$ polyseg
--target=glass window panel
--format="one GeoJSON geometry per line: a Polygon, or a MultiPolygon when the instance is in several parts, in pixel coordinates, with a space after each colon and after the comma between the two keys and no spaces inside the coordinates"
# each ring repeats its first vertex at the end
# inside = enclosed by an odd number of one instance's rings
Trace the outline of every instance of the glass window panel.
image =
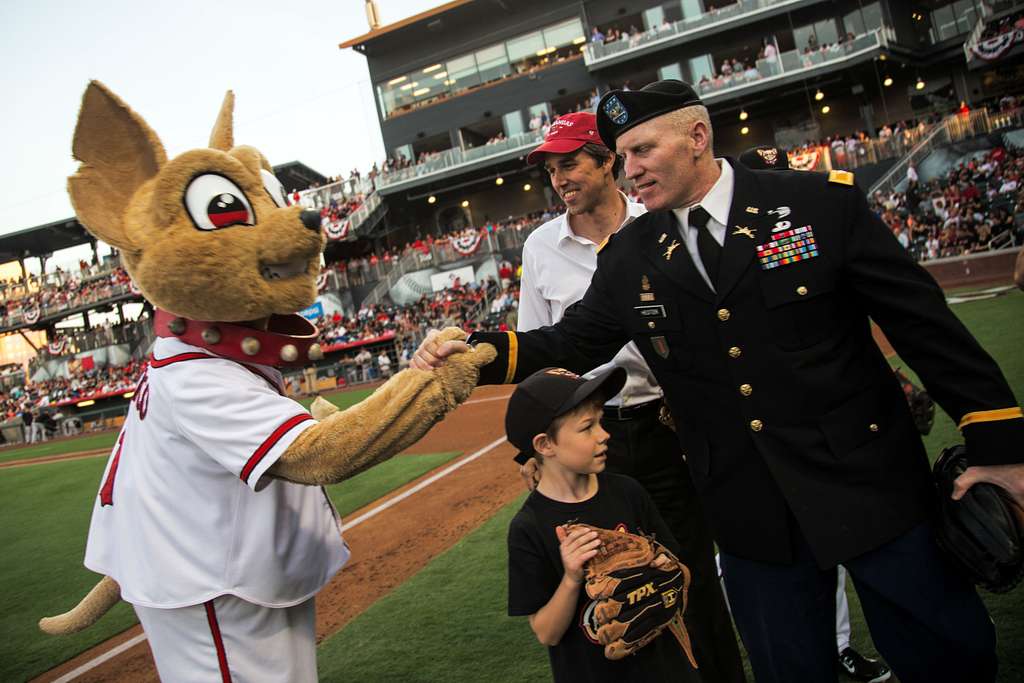
{"type": "Polygon", "coordinates": [[[577,39],[584,36],[581,22],[577,17],[568,21],[543,29],[542,33],[544,41],[547,47],[560,47],[571,44],[577,39]]]}
{"type": "Polygon", "coordinates": [[[679,64],[675,63],[676,64],[670,64],[660,68],[658,71],[658,76],[659,80],[673,79],[684,80],[682,74],[682,70],[679,64]]]}
{"type": "Polygon", "coordinates": [[[664,11],[662,7],[658,6],[646,10],[642,13],[642,17],[644,26],[644,30],[648,30],[660,27],[664,20],[664,11]]]}
{"type": "Polygon", "coordinates": [[[956,19],[954,15],[952,6],[946,6],[935,9],[932,13],[933,28],[939,41],[944,40],[955,35],[957,31],[956,26],[956,19]]]}
{"type": "Polygon", "coordinates": [[[801,52],[809,45],[812,37],[817,45],[816,40],[812,24],[806,26],[798,27],[793,29],[794,43],[797,49],[801,52]]]}
{"type": "Polygon", "coordinates": [[[480,84],[479,74],[478,73],[475,60],[473,55],[467,55],[467,56],[456,58],[447,62],[448,83],[454,93],[480,84]]]}
{"type": "Polygon", "coordinates": [[[680,4],[683,20],[699,18],[703,12],[701,4],[701,0],[681,0],[680,4]]]}
{"type": "Polygon", "coordinates": [[[533,57],[536,57],[538,52],[545,48],[542,32],[538,31],[527,35],[507,41],[507,45],[509,60],[514,63],[533,57]]]}
{"type": "Polygon", "coordinates": [[[972,30],[978,19],[977,10],[975,6],[974,0],[960,0],[954,4],[954,14],[957,18],[958,22],[959,33],[968,33],[972,30]]]}
{"type": "Polygon", "coordinates": [[[550,115],[550,108],[548,102],[543,102],[530,106],[528,111],[531,118],[536,115],[543,115],[545,114],[550,115]]]}
{"type": "Polygon", "coordinates": [[[414,161],[414,154],[412,144],[406,144],[395,148],[394,153],[396,159],[400,157],[410,161],[414,161]]]}
{"type": "Polygon", "coordinates": [[[826,44],[832,45],[838,42],[838,30],[834,19],[828,19],[814,23],[814,29],[819,47],[826,44]]]}
{"type": "Polygon", "coordinates": [[[702,78],[712,79],[714,76],[714,67],[712,63],[710,55],[702,55],[691,59],[688,61],[691,83],[699,83],[702,78]]]}
{"type": "Polygon", "coordinates": [[[500,44],[475,52],[477,66],[481,83],[486,83],[509,75],[511,71],[504,44],[500,44]]]}
{"type": "Polygon", "coordinates": [[[883,23],[882,11],[879,2],[875,2],[863,6],[862,11],[866,27],[866,31],[871,31],[880,28],[883,23]]]}
{"type": "Polygon", "coordinates": [[[843,26],[845,31],[856,35],[860,35],[866,32],[864,17],[859,9],[846,14],[843,18],[843,26]]]}
{"type": "Polygon", "coordinates": [[[523,120],[521,111],[517,110],[503,115],[503,119],[504,129],[506,136],[511,137],[523,133],[524,129],[523,120]]]}

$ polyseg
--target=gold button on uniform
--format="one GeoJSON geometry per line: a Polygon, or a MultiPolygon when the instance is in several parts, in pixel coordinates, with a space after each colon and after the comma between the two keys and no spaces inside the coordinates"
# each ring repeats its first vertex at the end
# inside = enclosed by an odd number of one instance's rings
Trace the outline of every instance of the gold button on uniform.
{"type": "Polygon", "coordinates": [[[734,359],[740,357],[742,352],[739,346],[732,346],[728,351],[729,356],[734,359]]]}
{"type": "Polygon", "coordinates": [[[797,294],[801,296],[805,296],[808,292],[808,290],[806,286],[800,285],[802,286],[797,287],[796,292],[797,294]]]}
{"type": "Polygon", "coordinates": [[[752,393],[752,385],[745,383],[740,385],[739,389],[740,393],[744,396],[750,396],[752,393]]]}
{"type": "Polygon", "coordinates": [[[652,329],[654,329],[656,326],[655,322],[651,321],[648,322],[648,327],[652,329]]]}
{"type": "Polygon", "coordinates": [[[878,432],[879,430],[879,425],[875,423],[871,423],[869,426],[869,430],[872,432],[878,432]]]}
{"type": "Polygon", "coordinates": [[[730,319],[731,314],[728,309],[723,308],[718,310],[717,315],[720,321],[726,321],[730,319]]]}
{"type": "Polygon", "coordinates": [[[762,421],[758,419],[755,419],[750,422],[750,427],[753,431],[758,432],[762,430],[764,425],[762,421]]]}

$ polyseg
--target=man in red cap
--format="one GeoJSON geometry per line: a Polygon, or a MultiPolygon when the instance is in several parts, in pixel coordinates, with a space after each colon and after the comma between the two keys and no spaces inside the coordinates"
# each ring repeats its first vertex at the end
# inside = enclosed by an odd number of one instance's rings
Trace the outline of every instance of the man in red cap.
{"type": "MultiPolygon", "coordinates": [[[[693,572],[685,620],[693,638],[695,655],[703,680],[728,683],[745,680],[734,632],[717,577],[712,536],[694,490],[689,471],[673,431],[659,420],[663,394],[636,346],[630,342],[608,363],[590,371],[587,379],[618,366],[627,370],[627,381],[621,392],[606,403],[602,424],[611,436],[606,470],[631,476],[647,490],[682,549],[681,559],[693,572]]],[[[588,112],[567,114],[553,122],[543,143],[527,156],[528,163],[541,166],[566,207],[566,212],[536,229],[524,244],[518,331],[526,331],[558,323],[566,309],[584,296],[597,265],[597,252],[608,237],[645,212],[643,205],[630,201],[616,186],[621,161],[600,139],[595,114],[588,112]]],[[[525,458],[522,472],[532,489],[537,465],[525,458]]]]}

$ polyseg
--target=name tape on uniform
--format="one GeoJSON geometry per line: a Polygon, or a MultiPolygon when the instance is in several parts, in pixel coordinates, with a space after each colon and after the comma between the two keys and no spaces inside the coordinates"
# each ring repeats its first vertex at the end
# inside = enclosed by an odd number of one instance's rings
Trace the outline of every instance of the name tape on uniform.
{"type": "Polygon", "coordinates": [[[801,227],[773,234],[772,240],[757,247],[757,255],[762,269],[770,269],[796,262],[817,257],[818,250],[811,226],[806,225],[801,227]]]}

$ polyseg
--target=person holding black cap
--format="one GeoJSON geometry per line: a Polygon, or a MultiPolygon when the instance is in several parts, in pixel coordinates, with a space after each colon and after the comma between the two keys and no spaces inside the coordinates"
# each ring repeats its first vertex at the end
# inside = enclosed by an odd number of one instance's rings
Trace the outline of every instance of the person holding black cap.
{"type": "MultiPolygon", "coordinates": [[[[899,384],[870,333],[872,319],[961,430],[972,466],[957,481],[954,497],[976,482],[994,482],[1024,506],[1024,414],[1000,369],[949,309],[941,287],[901,248],[847,172],[750,171],[731,158],[714,158],[709,114],[689,84],[661,80],[636,91],[611,91],[598,104],[598,129],[607,146],[623,156],[626,176],[634,182],[649,212],[613,235],[599,252],[597,269],[586,293],[555,325],[524,333],[475,333],[469,341],[495,343],[498,358],[481,369],[480,384],[517,382],[543,366],[557,365],[581,372],[607,361],[628,341],[635,341],[665,394],[697,490],[719,546],[730,604],[757,681],[835,681],[834,600],[837,564],[843,564],[854,581],[874,643],[903,683],[950,681],[993,682],[997,669],[994,626],[973,586],[941,554],[930,534],[935,492],[927,456],[899,384]]],[[[466,343],[438,342],[436,334],[427,336],[414,357],[414,367],[430,370],[466,343]]]]}
{"type": "Polygon", "coordinates": [[[676,555],[679,548],[648,495],[639,484],[625,476],[604,473],[609,435],[601,426],[603,404],[623,388],[627,373],[619,367],[588,380],[562,368],[544,368],[522,381],[510,397],[505,422],[508,440],[521,452],[516,459],[533,458],[540,464],[543,476],[510,523],[508,538],[509,568],[508,615],[528,617],[531,628],[540,642],[548,647],[554,681],[574,682],[664,681],[698,683],[701,679],[679,642],[667,630],[630,656],[614,661],[605,658],[603,647],[597,642],[592,602],[583,588],[584,564],[600,551],[595,532],[566,532],[564,526],[570,522],[651,535],[676,555]]]}
{"type": "MultiPolygon", "coordinates": [[[[624,388],[605,403],[603,426],[611,435],[606,470],[635,478],[651,497],[680,546],[680,557],[692,572],[686,620],[703,678],[718,683],[739,683],[746,680],[733,626],[719,583],[714,558],[714,541],[674,432],[659,420],[663,394],[635,344],[629,343],[609,363],[587,372],[585,378],[605,373],[613,364],[628,372],[624,388]]],[[[553,122],[543,143],[528,154],[527,163],[541,166],[567,210],[532,232],[524,244],[517,330],[526,331],[553,324],[561,318],[564,311],[583,296],[596,270],[598,245],[646,211],[643,205],[631,201],[619,190],[616,182],[621,163],[598,136],[596,116],[589,111],[564,115],[553,122]]],[[[524,457],[526,478],[529,482],[536,460],[524,457]]]]}

